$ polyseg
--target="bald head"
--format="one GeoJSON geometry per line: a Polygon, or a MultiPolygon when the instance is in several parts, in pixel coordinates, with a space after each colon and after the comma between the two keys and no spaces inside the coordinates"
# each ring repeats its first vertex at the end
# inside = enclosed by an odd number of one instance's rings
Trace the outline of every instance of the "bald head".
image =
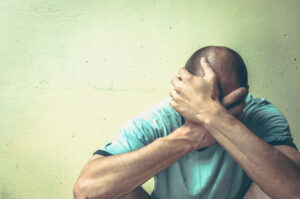
{"type": "Polygon", "coordinates": [[[236,89],[240,87],[248,87],[248,81],[246,65],[239,54],[231,49],[226,47],[212,46],[208,46],[198,50],[190,57],[185,66],[186,69],[192,74],[196,76],[203,76],[203,71],[200,62],[201,57],[206,57],[209,63],[210,63],[218,78],[220,89],[220,94],[221,98],[236,89]]]}

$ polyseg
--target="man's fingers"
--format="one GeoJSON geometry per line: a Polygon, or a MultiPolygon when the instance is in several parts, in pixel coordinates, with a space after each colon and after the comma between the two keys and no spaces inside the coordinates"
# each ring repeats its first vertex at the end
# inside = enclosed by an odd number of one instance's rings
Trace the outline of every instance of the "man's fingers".
{"type": "Polygon", "coordinates": [[[172,107],[176,110],[177,106],[177,104],[172,98],[169,102],[169,103],[171,106],[172,107]]]}
{"type": "Polygon", "coordinates": [[[173,79],[172,77],[171,84],[173,85],[173,89],[178,93],[176,94],[183,94],[182,90],[183,82],[182,82],[180,77],[174,77],[173,79]]]}
{"type": "Polygon", "coordinates": [[[171,89],[169,93],[170,97],[172,97],[173,100],[176,101],[180,99],[181,99],[181,98],[175,90],[176,89],[171,89]]]}
{"type": "Polygon", "coordinates": [[[188,79],[193,76],[191,75],[193,74],[190,74],[183,66],[179,71],[179,75],[182,80],[188,79]]]}
{"type": "Polygon", "coordinates": [[[201,63],[204,73],[204,78],[210,78],[215,76],[215,73],[211,67],[211,65],[210,65],[205,57],[202,57],[201,59],[201,63]]]}
{"type": "Polygon", "coordinates": [[[245,87],[241,87],[233,91],[227,95],[223,98],[222,103],[225,107],[228,107],[239,101],[243,100],[246,96],[247,92],[247,89],[245,87]]]}
{"type": "Polygon", "coordinates": [[[232,115],[236,116],[241,115],[246,104],[244,100],[243,101],[236,105],[228,109],[228,112],[232,115]]]}
{"type": "Polygon", "coordinates": [[[175,90],[179,88],[182,84],[180,77],[175,77],[171,79],[171,83],[175,89],[175,90]]]}

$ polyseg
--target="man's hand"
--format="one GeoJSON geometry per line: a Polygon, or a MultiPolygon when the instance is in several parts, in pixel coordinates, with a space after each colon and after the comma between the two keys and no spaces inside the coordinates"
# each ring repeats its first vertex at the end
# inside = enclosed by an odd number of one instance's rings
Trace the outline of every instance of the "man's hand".
{"type": "Polygon", "coordinates": [[[204,77],[198,77],[191,74],[183,67],[179,72],[180,78],[173,78],[172,81],[173,88],[170,92],[172,99],[169,104],[177,111],[186,119],[194,122],[199,123],[199,119],[206,115],[210,113],[214,107],[213,105],[219,102],[219,90],[218,83],[216,75],[207,61],[204,57],[201,60],[201,64],[203,68],[204,73],[204,77]]]}
{"type": "Polygon", "coordinates": [[[184,126],[184,127],[188,128],[187,135],[190,139],[191,141],[192,139],[193,150],[197,150],[212,146],[216,144],[217,143],[213,136],[200,124],[190,121],[186,120],[184,126]]]}
{"type": "MultiPolygon", "coordinates": [[[[184,125],[190,129],[189,133],[190,132],[189,136],[193,136],[193,138],[195,141],[195,150],[196,150],[212,146],[216,144],[217,143],[214,137],[200,124],[186,120],[185,124],[184,125]]],[[[247,92],[246,88],[242,87],[240,87],[227,95],[223,98],[222,103],[233,116],[239,117],[242,113],[245,106],[245,98],[247,94],[247,92]]]]}
{"type": "MultiPolygon", "coordinates": [[[[198,76],[194,76],[188,72],[184,67],[179,72],[180,77],[173,78],[171,82],[174,88],[170,91],[170,95],[172,99],[169,104],[177,111],[186,119],[194,122],[199,123],[199,118],[205,119],[205,115],[210,114],[215,108],[214,104],[220,104],[219,99],[219,89],[218,84],[217,77],[207,61],[204,56],[201,60],[201,64],[203,68],[204,73],[203,77],[198,76]]],[[[245,99],[247,92],[247,88],[242,87],[235,90],[223,98],[222,103],[223,106],[228,109],[229,113],[230,113],[238,118],[241,114],[245,105],[245,99]]]]}
{"type": "Polygon", "coordinates": [[[241,87],[233,91],[227,95],[222,99],[222,105],[227,109],[229,113],[239,119],[242,114],[246,104],[245,99],[248,93],[248,92],[247,88],[243,87],[241,87]]]}

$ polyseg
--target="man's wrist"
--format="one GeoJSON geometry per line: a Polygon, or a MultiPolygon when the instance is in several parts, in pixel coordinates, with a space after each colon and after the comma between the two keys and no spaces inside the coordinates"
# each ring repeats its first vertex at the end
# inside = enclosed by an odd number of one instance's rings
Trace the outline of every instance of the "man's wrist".
{"type": "Polygon", "coordinates": [[[216,104],[216,105],[207,117],[203,120],[203,125],[217,141],[216,134],[218,132],[223,131],[229,127],[232,128],[236,123],[236,118],[229,113],[222,105],[223,104],[216,104]]]}
{"type": "Polygon", "coordinates": [[[211,124],[216,117],[223,117],[220,115],[227,114],[227,112],[226,110],[220,102],[216,100],[215,100],[208,102],[208,109],[209,111],[199,113],[196,117],[198,123],[202,124],[204,126],[211,124]]]}
{"type": "Polygon", "coordinates": [[[184,148],[182,150],[186,151],[188,153],[194,150],[194,144],[192,139],[189,135],[190,128],[188,126],[184,125],[183,125],[167,136],[166,136],[162,138],[163,140],[168,139],[175,141],[182,142],[182,144],[177,145],[184,148]]]}
{"type": "Polygon", "coordinates": [[[183,150],[187,149],[190,152],[195,150],[199,150],[206,148],[215,144],[215,140],[211,137],[204,127],[195,123],[187,122],[182,126],[172,133],[164,138],[172,139],[177,140],[182,140],[182,142],[185,146],[183,150]]]}

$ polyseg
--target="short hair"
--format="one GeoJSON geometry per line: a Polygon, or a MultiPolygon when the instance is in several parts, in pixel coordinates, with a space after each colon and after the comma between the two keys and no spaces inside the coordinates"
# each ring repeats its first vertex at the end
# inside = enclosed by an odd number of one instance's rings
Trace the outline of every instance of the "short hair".
{"type": "Polygon", "coordinates": [[[232,60],[232,67],[235,72],[236,72],[237,80],[240,86],[248,88],[248,74],[246,66],[241,56],[235,51],[227,47],[207,46],[196,51],[188,60],[185,65],[185,67],[191,74],[196,75],[196,71],[197,71],[200,65],[200,59],[203,57],[207,57],[205,58],[209,61],[208,57],[210,53],[212,53],[213,50],[217,48],[221,48],[231,55],[233,59],[232,60]]]}

